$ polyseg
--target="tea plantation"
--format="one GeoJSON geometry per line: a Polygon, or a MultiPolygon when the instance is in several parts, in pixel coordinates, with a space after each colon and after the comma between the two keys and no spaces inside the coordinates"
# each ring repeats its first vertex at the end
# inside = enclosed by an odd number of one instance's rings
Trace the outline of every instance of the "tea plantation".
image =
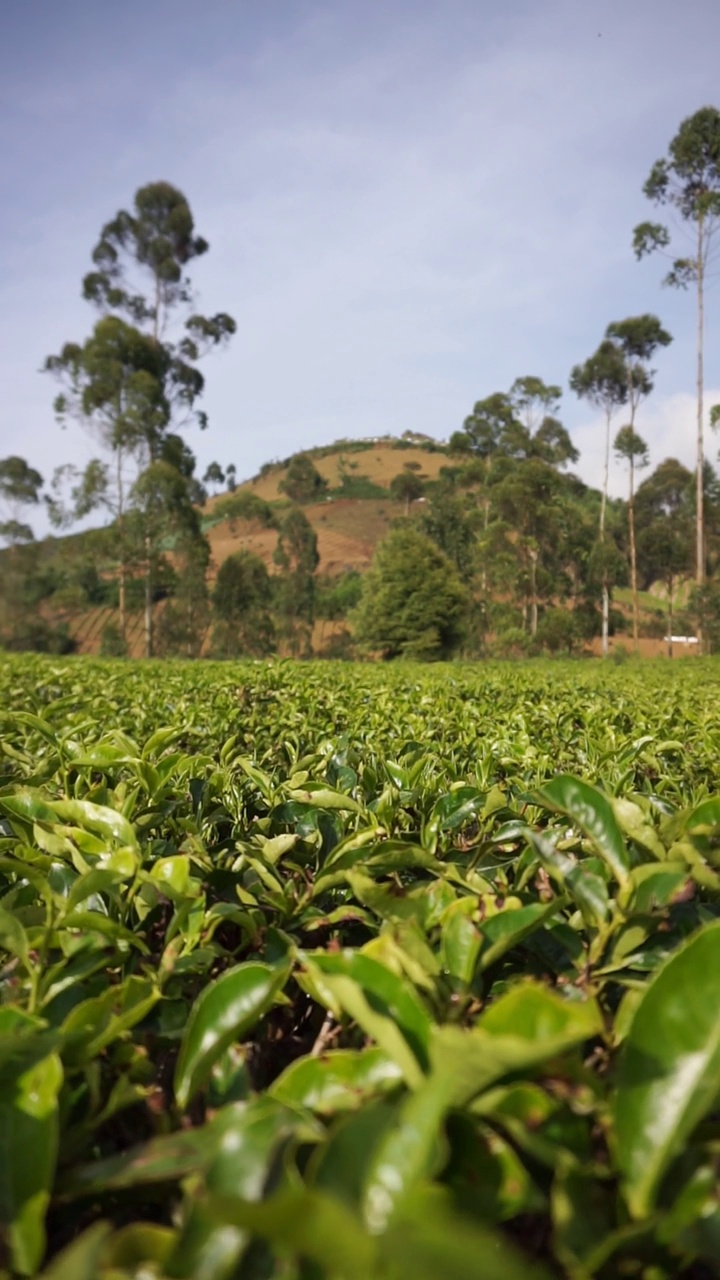
{"type": "Polygon", "coordinates": [[[720,667],[709,660],[676,664],[384,667],[335,664],[131,664],[5,656],[0,674],[0,1273],[60,1280],[524,1280],[528,1277],[712,1277],[720,1270],[720,667]]]}

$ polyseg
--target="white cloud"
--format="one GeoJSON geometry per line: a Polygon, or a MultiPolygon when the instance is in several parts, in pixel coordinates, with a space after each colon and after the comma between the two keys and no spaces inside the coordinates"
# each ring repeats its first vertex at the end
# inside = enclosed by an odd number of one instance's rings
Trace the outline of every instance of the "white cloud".
{"type": "MultiPolygon", "coordinates": [[[[635,428],[648,445],[651,470],[668,457],[676,458],[691,471],[695,469],[697,453],[697,402],[695,396],[681,392],[649,402],[638,410],[635,428]]],[[[605,426],[603,417],[598,416],[579,425],[574,432],[575,443],[581,451],[581,460],[576,472],[590,485],[601,487],[604,466],[605,426]]],[[[609,474],[609,493],[615,497],[626,497],[628,487],[627,465],[617,460],[612,453],[612,442],[624,420],[621,412],[611,424],[611,452],[609,474]]],[[[706,459],[717,469],[720,441],[707,424],[710,406],[720,402],[720,388],[708,388],[704,394],[705,411],[704,450],[706,459]]],[[[637,477],[640,483],[647,472],[640,472],[637,477]]]]}

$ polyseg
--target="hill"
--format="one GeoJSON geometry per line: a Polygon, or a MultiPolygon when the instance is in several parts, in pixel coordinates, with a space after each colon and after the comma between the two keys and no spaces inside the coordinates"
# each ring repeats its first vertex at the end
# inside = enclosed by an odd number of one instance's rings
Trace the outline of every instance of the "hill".
{"type": "MultiPolygon", "coordinates": [[[[385,437],[366,440],[341,440],[332,445],[303,451],[327,485],[321,497],[298,503],[317,535],[319,559],[318,576],[327,581],[352,572],[363,574],[370,566],[376,547],[405,508],[390,492],[395,476],[411,473],[422,480],[427,497],[431,497],[443,468],[450,464],[446,445],[407,433],[403,438],[385,437]]],[[[227,556],[246,549],[261,558],[271,574],[276,573],[277,528],[265,526],[261,520],[228,515],[227,506],[242,506],[242,496],[250,496],[267,505],[276,524],[292,504],[282,488],[292,458],[265,464],[258,475],[237,485],[232,494],[221,492],[210,497],[201,511],[202,526],[210,546],[209,576],[211,584],[227,556]]],[[[94,591],[83,588],[60,588],[37,602],[37,613],[48,622],[65,627],[69,641],[78,653],[99,654],[105,629],[119,621],[118,609],[104,599],[102,589],[94,591]]],[[[33,548],[50,579],[58,566],[98,559],[93,540],[98,536],[95,530],[42,541],[33,548]]],[[[661,620],[668,606],[659,584],[641,600],[645,632],[654,628],[654,635],[641,638],[641,651],[646,657],[665,652],[661,620]]],[[[126,639],[131,657],[142,657],[144,650],[143,618],[139,600],[129,612],[126,639]]],[[[314,625],[313,648],[319,653],[343,625],[327,617],[314,625]]],[[[620,614],[631,615],[630,589],[617,588],[614,602],[620,614]]],[[[100,563],[99,588],[112,579],[113,569],[100,563]]],[[[687,646],[675,646],[677,655],[693,652],[687,646]]],[[[163,615],[164,600],[156,604],[158,619],[163,615]]],[[[174,558],[172,543],[165,549],[171,564],[174,558]]],[[[416,510],[426,499],[425,495],[418,500],[416,510]]]]}
{"type": "MultiPolygon", "coordinates": [[[[386,437],[360,441],[342,440],[332,445],[304,451],[328,485],[322,500],[299,503],[317,535],[320,560],[317,575],[332,577],[351,571],[362,573],[369,567],[375,548],[404,508],[390,493],[390,484],[397,474],[410,470],[431,487],[448,461],[447,447],[437,442],[420,438],[386,437]]],[[[227,556],[245,549],[259,556],[272,574],[278,570],[273,558],[277,543],[277,530],[260,526],[257,520],[233,519],[221,512],[230,495],[226,491],[210,497],[202,510],[202,526],[210,544],[211,558],[209,574],[211,583],[227,556]]],[[[118,610],[110,605],[79,599],[80,593],[60,591],[38,605],[38,613],[47,620],[63,625],[77,653],[99,654],[104,628],[118,622],[118,610]]],[[[269,505],[279,521],[292,504],[280,487],[292,458],[266,464],[257,476],[237,484],[233,497],[251,493],[269,505]]],[[[95,530],[37,542],[35,550],[51,575],[57,562],[82,559],[92,547],[95,530]]],[[[140,609],[128,615],[127,644],[131,657],[143,656],[143,619],[140,609]]],[[[313,644],[320,650],[337,628],[327,619],[315,625],[313,644]]],[[[167,554],[172,562],[173,553],[170,545],[167,554]]],[[[163,601],[156,608],[162,613],[163,601]]]]}
{"type": "MultiPolygon", "coordinates": [[[[385,535],[391,523],[402,511],[402,505],[391,496],[390,485],[394,477],[408,469],[430,485],[437,480],[442,467],[448,465],[447,447],[434,443],[412,443],[406,439],[384,439],[370,441],[343,441],[323,449],[304,451],[329,487],[322,500],[299,504],[316,532],[320,557],[319,574],[335,575],[352,569],[362,572],[368,568],[376,545],[385,535]]],[[[238,521],[234,530],[229,519],[217,519],[216,512],[228,495],[223,494],[210,499],[205,510],[203,525],[210,542],[215,572],[228,554],[246,548],[261,556],[272,572],[276,535],[272,529],[259,529],[250,522],[238,521]]],[[[237,487],[236,493],[250,492],[271,505],[279,514],[291,504],[280,488],[289,464],[288,460],[263,467],[259,475],[237,487]]]]}

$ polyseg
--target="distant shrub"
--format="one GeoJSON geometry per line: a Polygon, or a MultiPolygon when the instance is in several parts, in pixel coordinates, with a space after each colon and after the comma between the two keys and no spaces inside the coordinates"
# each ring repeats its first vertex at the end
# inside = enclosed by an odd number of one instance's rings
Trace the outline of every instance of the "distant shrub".
{"type": "Polygon", "coordinates": [[[659,609],[654,609],[641,620],[640,628],[645,637],[656,639],[662,639],[667,634],[668,626],[668,618],[666,613],[659,609]]]}
{"type": "Polygon", "coordinates": [[[383,499],[389,496],[388,490],[375,482],[366,474],[354,475],[346,474],[343,478],[341,485],[331,490],[332,496],[354,499],[383,499]]]}
{"type": "Polygon", "coordinates": [[[28,651],[56,655],[70,654],[76,650],[76,643],[69,633],[65,624],[53,624],[40,617],[26,617],[19,621],[8,635],[4,639],[4,647],[11,652],[23,652],[28,651]]]}
{"type": "Polygon", "coordinates": [[[236,521],[243,520],[256,523],[265,528],[278,528],[277,519],[270,505],[256,494],[249,490],[241,490],[227,496],[217,502],[214,509],[217,516],[222,520],[228,520],[232,530],[236,521]]]}
{"type": "Polygon", "coordinates": [[[275,643],[275,630],[269,610],[272,592],[270,580],[265,563],[257,556],[245,550],[227,558],[220,567],[212,597],[215,620],[211,640],[211,652],[213,657],[230,658],[245,656],[261,657],[271,652],[275,643]]]}
{"type": "Polygon", "coordinates": [[[629,629],[629,621],[625,614],[619,609],[611,607],[609,613],[609,630],[611,635],[618,633],[626,633],[629,629]]]}
{"type": "Polygon", "coordinates": [[[532,647],[532,640],[528,633],[518,626],[508,626],[495,633],[489,646],[490,652],[493,657],[517,659],[527,657],[532,647]]]}
{"type": "Polygon", "coordinates": [[[317,656],[323,659],[334,660],[353,661],[356,655],[353,637],[349,630],[344,627],[333,633],[327,640],[317,656]]]}
{"type": "Polygon", "coordinates": [[[539,622],[535,639],[538,645],[552,653],[556,653],[564,651],[570,653],[577,648],[580,641],[580,637],[577,624],[573,613],[565,609],[559,608],[551,608],[545,612],[539,622]]]}
{"type": "Polygon", "coordinates": [[[277,487],[295,503],[308,503],[319,499],[327,489],[327,480],[319,473],[309,457],[305,454],[296,454],[289,462],[286,473],[277,487]]]}
{"type": "Polygon", "coordinates": [[[359,602],[362,592],[362,576],[357,570],[350,570],[334,578],[328,575],[315,579],[315,616],[329,620],[344,618],[359,602]]]}
{"type": "Polygon", "coordinates": [[[422,479],[411,470],[406,469],[393,477],[390,484],[390,492],[395,499],[404,504],[406,513],[409,513],[411,504],[416,501],[423,495],[424,487],[422,479]]]}
{"type": "MultiPolygon", "coordinates": [[[[152,602],[156,603],[165,599],[172,594],[177,582],[177,576],[170,562],[164,557],[160,557],[154,568],[152,587],[152,602]]],[[[127,609],[131,611],[139,611],[145,607],[145,601],[146,583],[144,578],[128,578],[126,583],[125,600],[127,609]]]]}
{"type": "Polygon", "coordinates": [[[421,450],[428,453],[446,452],[446,445],[428,438],[410,437],[412,438],[397,438],[392,440],[391,447],[398,450],[408,450],[410,449],[421,450]]]}
{"type": "Polygon", "coordinates": [[[127,643],[119,626],[113,622],[108,622],[103,629],[101,639],[100,654],[104,657],[125,657],[128,653],[127,643]]]}

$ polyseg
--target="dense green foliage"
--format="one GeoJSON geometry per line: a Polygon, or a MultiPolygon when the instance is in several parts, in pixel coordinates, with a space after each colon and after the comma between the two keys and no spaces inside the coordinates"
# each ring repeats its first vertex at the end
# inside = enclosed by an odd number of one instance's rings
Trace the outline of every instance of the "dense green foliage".
{"type": "Polygon", "coordinates": [[[277,518],[270,505],[251,491],[243,490],[228,495],[216,504],[213,513],[214,517],[227,520],[231,531],[235,530],[236,521],[241,520],[256,524],[262,528],[277,528],[277,518]]]}
{"type": "Polygon", "coordinates": [[[389,667],[108,663],[5,656],[0,671],[3,712],[0,740],[0,1205],[6,1269],[64,1280],[167,1278],[339,1280],[550,1277],[705,1277],[720,1266],[720,1214],[717,1203],[720,955],[717,667],[710,663],[617,668],[580,666],[389,667]]]}
{"type": "MultiPolygon", "coordinates": [[[[198,407],[205,385],[197,363],[211,350],[225,345],[235,331],[235,322],[226,312],[207,317],[195,312],[189,265],[210,248],[195,232],[192,212],[184,194],[167,182],[155,182],[137,189],[131,210],[121,210],[103,228],[92,255],[94,269],[83,278],[83,295],[102,315],[84,342],[66,342],[59,354],[48,356],[44,368],[59,380],[62,390],[54,401],[58,422],[78,421],[93,438],[101,456],[92,458],[82,471],[69,463],[56,470],[47,504],[53,523],[61,527],[102,508],[112,517],[112,547],[119,587],[120,632],[126,639],[128,587],[133,578],[143,579],[145,654],[149,657],[158,651],[154,622],[155,585],[164,565],[164,541],[179,538],[198,563],[202,559],[204,542],[195,506],[206,494],[194,475],[196,458],[177,431],[192,422],[204,429],[208,415],[198,407]]],[[[191,656],[199,646],[182,634],[178,645],[191,656]]]]}
{"type": "Polygon", "coordinates": [[[215,657],[264,656],[272,651],[274,640],[273,626],[269,609],[271,598],[271,583],[265,564],[258,556],[246,551],[233,554],[224,561],[218,572],[213,594],[214,609],[218,620],[213,630],[212,651],[215,657]]]}
{"type": "Polygon", "coordinates": [[[311,502],[320,499],[327,488],[327,482],[319,472],[309,457],[305,454],[300,453],[292,457],[288,465],[287,471],[280,483],[279,487],[293,502],[301,503],[311,502]]]}
{"type": "Polygon", "coordinates": [[[393,529],[376,553],[372,567],[366,576],[361,601],[353,617],[356,633],[360,642],[386,659],[401,657],[420,660],[436,660],[451,656],[462,639],[469,602],[469,594],[457,575],[450,560],[429,538],[407,523],[393,529]]]}

